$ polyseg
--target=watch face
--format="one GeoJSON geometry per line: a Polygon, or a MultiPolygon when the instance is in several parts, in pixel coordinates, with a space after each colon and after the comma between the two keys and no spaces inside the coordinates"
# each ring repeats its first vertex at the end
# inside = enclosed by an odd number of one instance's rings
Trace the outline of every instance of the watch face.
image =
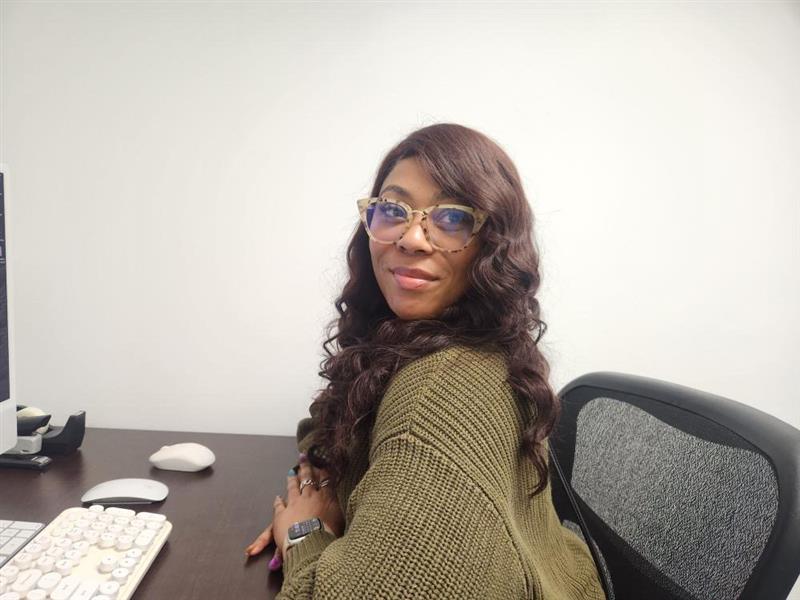
{"type": "Polygon", "coordinates": [[[313,531],[323,527],[319,518],[313,518],[307,520],[295,523],[291,525],[288,531],[288,536],[290,540],[293,540],[301,538],[309,534],[313,531]]]}

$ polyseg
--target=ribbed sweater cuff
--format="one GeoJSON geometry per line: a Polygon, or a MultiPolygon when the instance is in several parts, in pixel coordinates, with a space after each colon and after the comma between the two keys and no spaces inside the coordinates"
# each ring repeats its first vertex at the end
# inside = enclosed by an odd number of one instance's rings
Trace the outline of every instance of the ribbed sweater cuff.
{"type": "Polygon", "coordinates": [[[315,530],[303,539],[303,541],[287,549],[284,559],[284,570],[283,568],[284,581],[288,580],[310,563],[317,561],[320,555],[329,544],[337,539],[333,533],[323,530],[315,530]]]}

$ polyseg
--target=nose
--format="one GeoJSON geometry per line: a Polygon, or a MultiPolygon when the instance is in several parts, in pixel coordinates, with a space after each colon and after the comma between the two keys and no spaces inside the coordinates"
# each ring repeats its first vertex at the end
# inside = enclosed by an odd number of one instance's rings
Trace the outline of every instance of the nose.
{"type": "Polygon", "coordinates": [[[404,252],[413,253],[431,253],[433,249],[429,242],[421,225],[423,216],[421,213],[413,213],[410,227],[403,235],[397,243],[398,248],[404,252]]]}

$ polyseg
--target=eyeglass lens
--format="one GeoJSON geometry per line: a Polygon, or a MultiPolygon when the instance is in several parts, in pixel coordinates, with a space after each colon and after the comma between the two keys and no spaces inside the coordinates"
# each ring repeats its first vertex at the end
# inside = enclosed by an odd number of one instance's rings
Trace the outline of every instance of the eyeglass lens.
{"type": "MultiPolygon", "coordinates": [[[[457,250],[463,247],[467,243],[474,227],[474,216],[469,212],[455,207],[437,207],[428,214],[426,226],[432,242],[438,247],[449,250],[457,250]]],[[[397,242],[407,230],[411,217],[406,209],[401,205],[391,202],[377,202],[368,206],[366,213],[366,222],[370,232],[376,239],[386,242],[397,242]]]]}

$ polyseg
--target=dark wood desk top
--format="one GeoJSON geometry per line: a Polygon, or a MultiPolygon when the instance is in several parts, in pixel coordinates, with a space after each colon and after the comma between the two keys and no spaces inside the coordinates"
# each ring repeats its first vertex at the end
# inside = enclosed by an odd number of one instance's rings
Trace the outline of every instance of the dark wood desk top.
{"type": "Polygon", "coordinates": [[[274,545],[269,546],[261,555],[248,561],[243,550],[272,519],[272,499],[279,494],[285,496],[286,471],[297,463],[296,440],[291,437],[173,432],[87,428],[82,448],[71,456],[53,457],[52,465],[44,472],[0,468],[0,518],[48,522],[68,507],[81,506],[81,495],[96,483],[119,478],[147,478],[161,481],[169,487],[169,495],[163,502],[130,508],[163,513],[174,526],[170,536],[137,589],[134,598],[152,600],[198,600],[228,598],[274,598],[283,582],[281,572],[270,572],[267,565],[274,551],[274,545]],[[216,454],[216,461],[212,468],[196,473],[157,470],[149,464],[148,457],[162,446],[187,441],[202,443],[216,454]]]}

